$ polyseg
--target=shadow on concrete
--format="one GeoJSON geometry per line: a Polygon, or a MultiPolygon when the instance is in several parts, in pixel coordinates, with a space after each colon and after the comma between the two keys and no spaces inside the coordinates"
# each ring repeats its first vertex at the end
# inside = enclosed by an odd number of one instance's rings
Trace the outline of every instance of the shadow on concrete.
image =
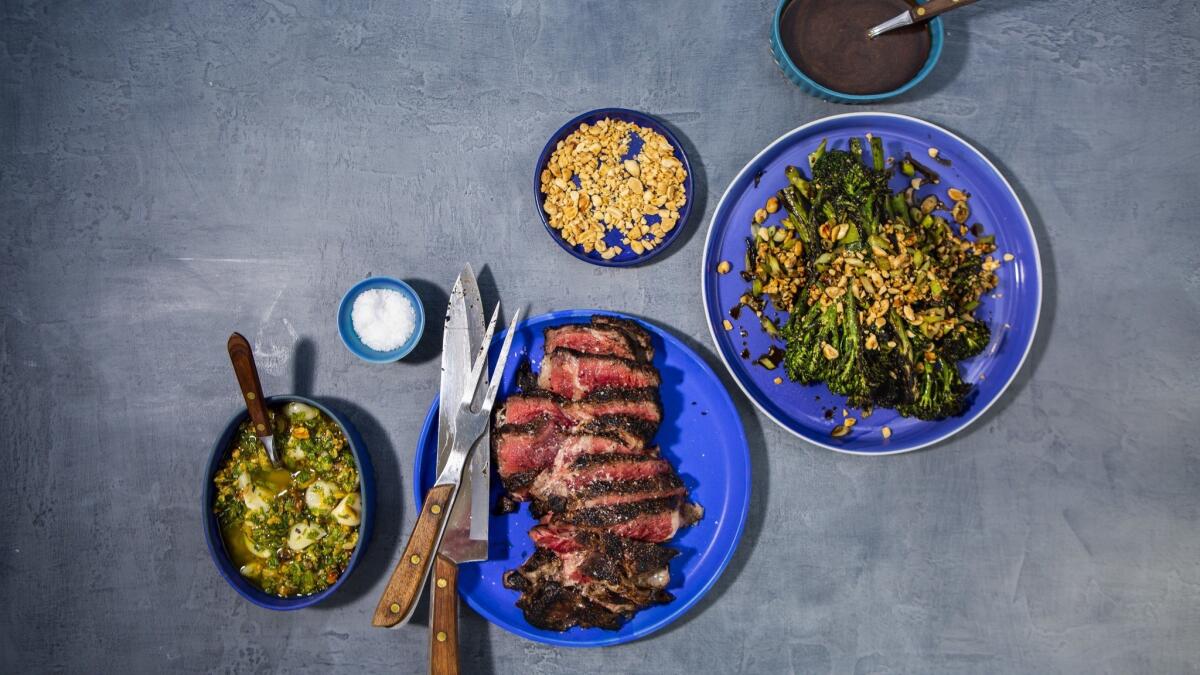
{"type": "MultiPolygon", "coordinates": [[[[1027,358],[1007,388],[991,408],[955,438],[965,438],[986,428],[1011,405],[1032,379],[1044,357],[1053,332],[1056,314],[1058,285],[1055,259],[1048,234],[1036,205],[1020,179],[1000,160],[986,151],[986,147],[974,139],[958,131],[953,131],[972,145],[980,149],[997,168],[1012,187],[1029,218],[1038,249],[1041,267],[1042,300],[1039,321],[1027,358]]],[[[932,447],[942,447],[940,443],[932,447]]]]}
{"type": "Polygon", "coordinates": [[[401,366],[422,364],[440,356],[441,350],[444,321],[448,305],[449,297],[448,293],[442,286],[423,279],[404,279],[414,290],[422,302],[425,312],[425,327],[420,340],[412,352],[397,362],[401,366]]]}

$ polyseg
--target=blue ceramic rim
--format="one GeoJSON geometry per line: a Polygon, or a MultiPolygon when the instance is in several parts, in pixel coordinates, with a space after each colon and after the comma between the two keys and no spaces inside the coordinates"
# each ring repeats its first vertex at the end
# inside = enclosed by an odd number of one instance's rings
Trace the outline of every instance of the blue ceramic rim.
{"type": "Polygon", "coordinates": [[[339,335],[343,343],[350,351],[363,360],[374,363],[388,363],[397,361],[408,355],[419,342],[424,330],[425,316],[423,304],[414,289],[402,280],[387,276],[373,276],[360,281],[350,288],[340,301],[338,311],[338,325],[339,335]],[[389,288],[403,293],[413,304],[416,315],[416,323],[413,334],[405,343],[395,350],[380,352],[365,345],[354,331],[350,315],[354,299],[363,292],[375,288],[389,288]]]}
{"type": "MultiPolygon", "coordinates": [[[[726,388],[720,385],[719,390],[729,408],[735,412],[740,440],[747,450],[745,479],[742,488],[743,498],[738,507],[740,517],[733,533],[733,543],[722,557],[715,573],[688,599],[682,602],[676,610],[659,621],[630,634],[586,643],[563,640],[523,630],[520,626],[507,625],[460,590],[460,595],[472,609],[493,624],[511,633],[535,642],[578,649],[612,646],[637,641],[658,631],[682,617],[706,595],[724,573],[740,545],[748,518],[752,485],[752,465],[744,425],[736,414],[737,408],[726,388]]],[[[702,370],[720,384],[720,379],[704,359],[681,340],[665,329],[632,316],[614,311],[586,309],[582,310],[561,310],[527,318],[521,324],[544,320],[557,321],[561,319],[582,318],[598,315],[612,316],[636,322],[652,332],[674,341],[699,365],[702,370]]],[[[439,401],[436,395],[422,425],[414,460],[413,496],[418,511],[422,508],[424,496],[421,487],[425,455],[420,440],[435,432],[439,401]]],[[[503,340],[508,329],[493,337],[493,347],[503,340]]]]}
{"type": "Polygon", "coordinates": [[[231,447],[233,437],[239,425],[248,418],[248,412],[243,409],[231,419],[214,445],[204,476],[204,488],[202,492],[202,516],[206,542],[211,558],[219,573],[238,594],[257,606],[276,611],[290,611],[312,606],[332,595],[349,577],[365,554],[372,533],[375,499],[375,485],[372,465],[361,437],[348,419],[324,405],[309,398],[294,395],[268,396],[266,402],[269,407],[295,401],[315,407],[339,425],[355,458],[359,472],[362,503],[358,543],[345,570],[336,582],[327,588],[311,595],[283,598],[268,594],[256,588],[243,578],[227,554],[212,507],[215,497],[215,487],[212,479],[231,447]]]}
{"type": "Polygon", "coordinates": [[[546,231],[559,246],[576,258],[588,263],[605,267],[632,267],[640,265],[652,259],[672,244],[686,225],[691,212],[694,199],[693,175],[688,156],[683,146],[665,123],[646,113],[630,109],[612,107],[596,109],[580,114],[563,125],[551,136],[538,158],[533,176],[533,192],[536,210],[546,231]],[[598,116],[603,117],[613,116],[651,128],[664,136],[672,146],[686,173],[684,188],[686,200],[676,225],[654,248],[632,259],[622,261],[608,260],[585,253],[568,244],[550,224],[543,206],[544,198],[540,190],[541,174],[558,142],[574,131],[577,127],[589,118],[598,116]]]}
{"type": "MultiPolygon", "coordinates": [[[[781,0],[773,18],[771,40],[777,63],[789,78],[801,80],[806,85],[814,90],[819,96],[835,102],[858,104],[879,102],[896,97],[910,90],[926,78],[939,61],[944,41],[944,31],[941,17],[936,17],[929,22],[931,37],[931,48],[929,56],[920,71],[909,81],[897,89],[877,94],[849,94],[836,91],[818,83],[797,67],[783,46],[780,31],[780,21],[783,10],[792,0],[781,0]]],[[[917,0],[918,4],[924,4],[925,0],[917,0]]]]}
{"type": "Polygon", "coordinates": [[[913,117],[896,113],[874,112],[852,112],[823,117],[786,132],[768,145],[746,164],[732,179],[717,205],[707,233],[700,267],[701,285],[701,300],[712,343],[730,375],[744,394],[756,408],[779,426],[806,442],[843,454],[870,456],[881,456],[901,454],[927,448],[942,442],[967,428],[985,414],[995,403],[1001,399],[1023,367],[1036,339],[1043,299],[1042,269],[1040,252],[1034,230],[1025,207],[1003,173],[973,144],[941,126],[913,117]],[[718,220],[722,215],[732,191],[758,162],[778,146],[806,132],[812,127],[840,119],[890,117],[921,126],[946,135],[966,146],[994,173],[1016,204],[1033,249],[1035,272],[1033,278],[1037,291],[1037,300],[1030,334],[1017,364],[993,398],[977,410],[972,410],[961,418],[961,422],[935,438],[913,446],[889,450],[872,451],[850,450],[833,445],[801,433],[774,415],[752,395],[735,372],[721,347],[708,305],[708,270],[718,220]]]}

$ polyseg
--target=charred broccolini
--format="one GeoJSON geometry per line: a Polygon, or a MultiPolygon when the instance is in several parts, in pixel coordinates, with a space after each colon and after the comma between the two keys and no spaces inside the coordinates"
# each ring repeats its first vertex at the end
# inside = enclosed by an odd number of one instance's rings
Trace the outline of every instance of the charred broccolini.
{"type": "MultiPolygon", "coordinates": [[[[952,208],[935,195],[916,196],[919,181],[898,194],[887,187],[892,174],[879,137],[867,140],[851,139],[848,150],[831,149],[824,141],[809,157],[811,180],[797,167],[787,167],[788,185],[775,196],[786,212],[778,227],[756,222],[748,246],[746,276],[752,287],[742,301],[761,315],[767,301],[791,315],[777,335],[787,344],[783,364],[790,379],[806,384],[824,382],[833,393],[846,396],[851,407],[893,407],[904,415],[932,421],[962,413],[970,387],[960,376],[958,362],[983,352],[990,340],[990,330],[974,314],[982,295],[997,286],[994,240],[989,236],[967,237],[968,194],[951,189],[952,208]],[[763,281],[756,260],[778,240],[795,256],[782,272],[763,281]],[[766,284],[793,291],[787,295],[766,292],[766,284]]],[[[913,162],[906,156],[903,171],[908,176],[913,162]]]]}

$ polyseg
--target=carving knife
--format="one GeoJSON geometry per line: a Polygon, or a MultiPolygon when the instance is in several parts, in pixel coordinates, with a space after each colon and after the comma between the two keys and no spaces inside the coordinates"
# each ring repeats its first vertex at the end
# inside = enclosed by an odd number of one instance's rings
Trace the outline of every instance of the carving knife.
{"type": "MultiPolygon", "coordinates": [[[[431,585],[430,650],[430,672],[435,675],[455,675],[459,674],[458,633],[459,600],[457,594],[458,563],[486,560],[488,553],[488,509],[490,494],[489,474],[490,460],[490,424],[472,458],[460,488],[460,493],[452,509],[434,567],[431,585]]],[[[481,354],[485,357],[488,346],[482,343],[484,328],[484,312],[476,280],[469,265],[461,276],[463,286],[471,354],[481,354]]],[[[438,469],[443,470],[450,449],[450,444],[439,442],[438,469]]],[[[485,394],[488,380],[481,378],[476,393],[477,400],[485,394]]],[[[451,406],[440,405],[439,419],[446,419],[451,406]]],[[[440,401],[453,401],[452,397],[440,401]]]]}

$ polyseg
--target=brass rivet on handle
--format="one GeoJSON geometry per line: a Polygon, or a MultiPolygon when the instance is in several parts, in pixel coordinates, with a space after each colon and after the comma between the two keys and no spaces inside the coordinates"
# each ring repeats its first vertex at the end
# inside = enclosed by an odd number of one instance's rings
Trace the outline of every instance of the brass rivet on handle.
{"type": "Polygon", "coordinates": [[[442,509],[440,505],[435,504],[431,508],[431,512],[436,515],[440,513],[442,509]]]}
{"type": "Polygon", "coordinates": [[[923,16],[926,12],[925,8],[921,7],[918,7],[916,11],[917,15],[919,16],[923,16]]]}
{"type": "Polygon", "coordinates": [[[447,585],[447,580],[444,578],[438,578],[436,582],[438,588],[445,588],[447,585]]]}
{"type": "Polygon", "coordinates": [[[393,613],[399,613],[400,609],[401,609],[398,603],[392,603],[389,607],[390,612],[393,613]]]}
{"type": "Polygon", "coordinates": [[[257,429],[261,431],[261,430],[265,430],[265,425],[261,423],[257,424],[257,429]]]}
{"type": "Polygon", "coordinates": [[[448,636],[445,631],[440,631],[436,634],[436,638],[438,642],[445,642],[448,636]]]}
{"type": "Polygon", "coordinates": [[[247,400],[254,400],[256,397],[254,393],[252,392],[247,392],[245,396],[246,396],[247,400]]]}
{"type": "Polygon", "coordinates": [[[422,558],[418,555],[415,554],[410,557],[410,560],[411,564],[416,565],[420,563],[421,559],[422,558]]]}

